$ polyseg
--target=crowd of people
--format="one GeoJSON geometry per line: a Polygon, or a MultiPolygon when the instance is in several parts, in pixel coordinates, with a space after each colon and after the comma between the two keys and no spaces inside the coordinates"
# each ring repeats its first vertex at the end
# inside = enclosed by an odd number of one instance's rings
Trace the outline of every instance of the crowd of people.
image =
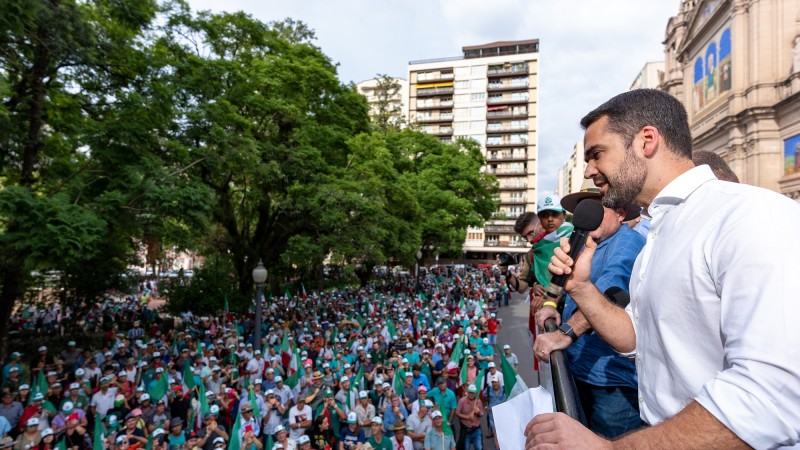
{"type": "Polygon", "coordinates": [[[507,296],[504,278],[488,269],[426,275],[418,293],[411,283],[382,280],[363,288],[265,300],[260,342],[255,342],[253,313],[237,314],[224,311],[213,317],[184,316],[180,325],[169,330],[153,325],[151,312],[136,295],[127,300],[107,302],[98,312],[113,309],[119,316],[133,321],[130,329],[113,329],[99,348],[79,348],[74,340],[59,352],[43,346],[33,349],[14,349],[3,368],[2,401],[0,405],[0,448],[132,449],[267,449],[406,450],[470,448],[482,449],[484,437],[494,436],[489,407],[507,400],[503,369],[518,370],[518,360],[509,347],[496,346],[502,323],[494,311],[507,296]]]}

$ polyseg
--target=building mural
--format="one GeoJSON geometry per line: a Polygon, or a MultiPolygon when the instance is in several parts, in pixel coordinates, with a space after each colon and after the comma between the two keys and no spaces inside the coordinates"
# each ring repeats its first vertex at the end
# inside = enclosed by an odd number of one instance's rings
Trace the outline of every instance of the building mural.
{"type": "Polygon", "coordinates": [[[706,46],[694,59],[694,85],[692,93],[693,105],[693,111],[698,112],[721,94],[731,90],[732,85],[731,70],[732,59],[731,50],[731,33],[730,26],[725,26],[706,46]]]}
{"type": "Polygon", "coordinates": [[[796,135],[788,139],[784,140],[784,175],[788,175],[800,173],[800,135],[796,135]]]}

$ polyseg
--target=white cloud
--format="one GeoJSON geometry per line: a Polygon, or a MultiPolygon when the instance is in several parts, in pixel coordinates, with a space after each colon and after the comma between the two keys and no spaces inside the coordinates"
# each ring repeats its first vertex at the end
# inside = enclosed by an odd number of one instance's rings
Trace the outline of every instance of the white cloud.
{"type": "Polygon", "coordinates": [[[554,189],[558,170],[571,153],[574,143],[583,138],[578,123],[582,116],[612,96],[626,90],[646,62],[663,59],[663,40],[667,20],[679,10],[680,0],[434,0],[418,1],[396,0],[261,0],[188,0],[192,8],[231,11],[242,10],[263,21],[281,20],[286,17],[301,20],[316,31],[320,48],[339,66],[340,79],[345,82],[366,80],[379,72],[407,78],[407,61],[460,55],[462,47],[497,41],[540,38],[539,155],[539,189],[545,191],[554,189]]]}

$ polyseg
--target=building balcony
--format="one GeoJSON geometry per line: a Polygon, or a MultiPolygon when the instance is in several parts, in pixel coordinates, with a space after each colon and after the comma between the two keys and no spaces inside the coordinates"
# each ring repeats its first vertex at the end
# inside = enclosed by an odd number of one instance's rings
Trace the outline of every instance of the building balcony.
{"type": "Polygon", "coordinates": [[[528,74],[528,66],[526,65],[523,67],[512,67],[500,69],[487,69],[487,78],[494,78],[508,76],[518,76],[522,74],[528,74]]]}
{"type": "Polygon", "coordinates": [[[528,84],[520,84],[516,85],[512,84],[494,83],[490,83],[487,87],[487,92],[494,92],[517,91],[526,91],[530,88],[528,84]]]}
{"type": "Polygon", "coordinates": [[[488,153],[486,160],[489,161],[523,161],[527,160],[527,154],[504,154],[488,153]]]}
{"type": "Polygon", "coordinates": [[[528,201],[524,198],[511,198],[503,199],[501,198],[499,202],[501,204],[524,204],[528,201]]]}
{"type": "Polygon", "coordinates": [[[440,127],[440,128],[429,133],[430,134],[437,136],[452,136],[453,134],[453,128],[449,127],[440,127]]]}
{"type": "Polygon", "coordinates": [[[487,225],[483,228],[485,233],[498,233],[511,234],[515,233],[512,225],[487,225]]]}
{"type": "Polygon", "coordinates": [[[509,176],[513,175],[528,174],[525,168],[519,169],[498,169],[488,168],[486,173],[488,173],[500,176],[509,176]]]}
{"type": "Polygon", "coordinates": [[[523,98],[513,99],[510,97],[495,98],[489,97],[487,100],[487,104],[493,105],[500,104],[504,104],[502,105],[509,104],[507,105],[516,104],[526,104],[530,103],[530,98],[523,98]]]}
{"type": "Polygon", "coordinates": [[[432,74],[421,77],[417,74],[417,83],[425,83],[433,81],[451,80],[454,79],[454,72],[448,72],[446,73],[432,74]]]}
{"type": "Polygon", "coordinates": [[[520,112],[512,112],[506,109],[507,110],[489,111],[487,112],[486,117],[490,119],[518,118],[528,118],[528,111],[520,112]]]}
{"type": "Polygon", "coordinates": [[[499,184],[499,189],[502,190],[527,190],[528,188],[526,183],[514,183],[502,184],[503,183],[499,184]]]}
{"type": "Polygon", "coordinates": [[[523,132],[528,131],[529,127],[527,125],[523,126],[516,127],[506,126],[496,126],[489,125],[487,128],[487,132],[492,133],[502,133],[523,132]]]}
{"type": "Polygon", "coordinates": [[[509,147],[513,148],[514,147],[528,147],[528,142],[507,141],[495,142],[488,142],[487,140],[486,147],[489,148],[505,148],[509,147]]]}
{"type": "Polygon", "coordinates": [[[453,102],[451,99],[446,101],[442,101],[428,105],[417,105],[416,108],[418,110],[424,110],[445,109],[449,109],[453,107],[453,102]]]}
{"type": "Polygon", "coordinates": [[[442,95],[451,94],[455,91],[453,87],[438,87],[434,88],[428,88],[418,89],[416,93],[418,97],[427,96],[442,95]]]}
{"type": "Polygon", "coordinates": [[[422,117],[417,117],[416,120],[417,123],[424,123],[447,122],[452,122],[453,118],[453,114],[439,114],[438,116],[422,117]]]}

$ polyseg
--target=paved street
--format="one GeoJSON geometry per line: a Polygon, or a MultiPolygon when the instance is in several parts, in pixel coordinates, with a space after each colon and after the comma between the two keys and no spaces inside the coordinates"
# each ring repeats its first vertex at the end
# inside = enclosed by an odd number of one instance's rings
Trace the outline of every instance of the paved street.
{"type": "Polygon", "coordinates": [[[503,328],[498,335],[498,343],[501,348],[504,344],[509,344],[519,359],[519,372],[523,379],[530,388],[539,385],[538,376],[533,369],[533,359],[530,338],[528,328],[528,316],[529,306],[524,295],[513,294],[509,306],[498,309],[498,317],[503,318],[503,328]]]}

